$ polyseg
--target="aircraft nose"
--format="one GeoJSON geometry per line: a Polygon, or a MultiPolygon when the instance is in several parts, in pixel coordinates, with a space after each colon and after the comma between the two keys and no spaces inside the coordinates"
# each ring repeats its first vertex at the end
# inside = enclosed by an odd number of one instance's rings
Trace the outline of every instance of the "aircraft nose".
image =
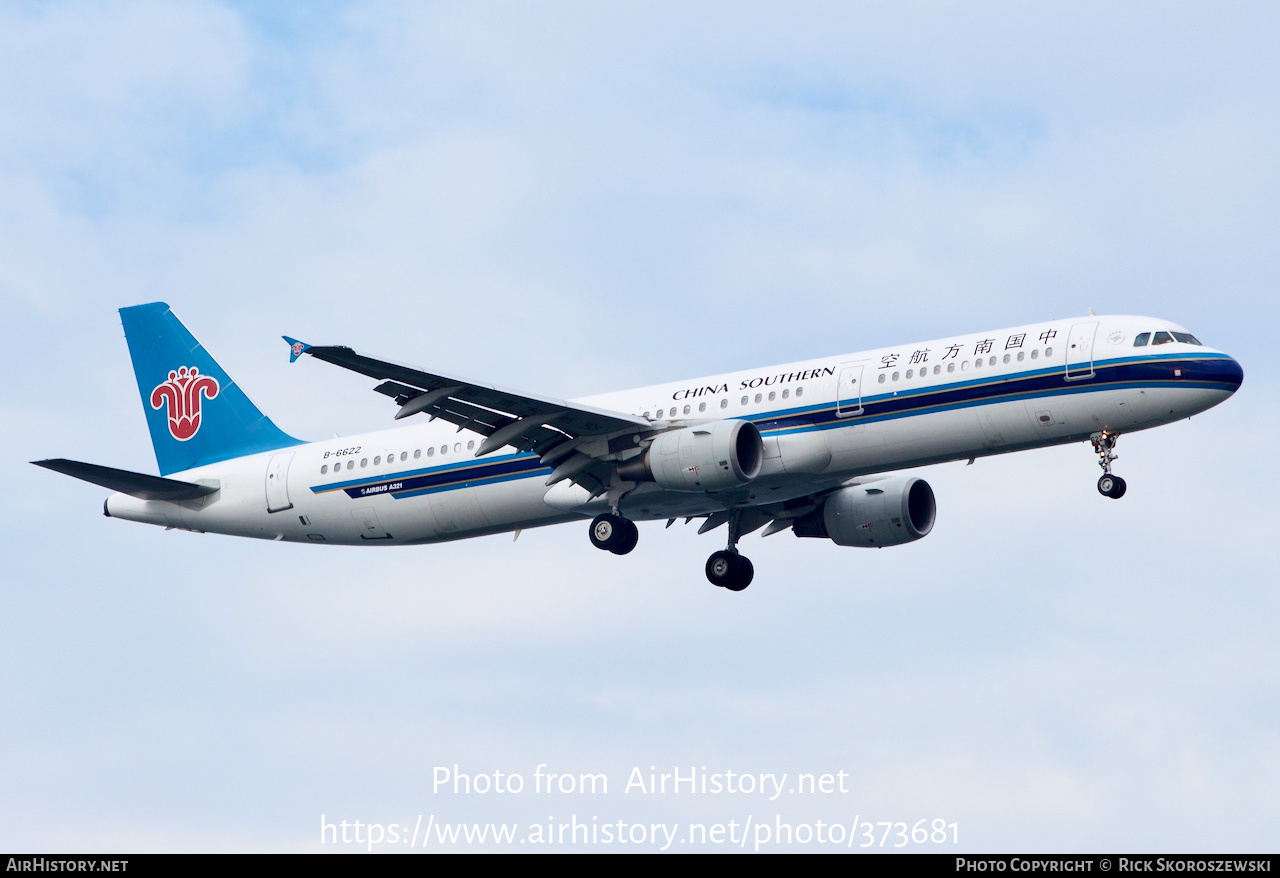
{"type": "Polygon", "coordinates": [[[1233,394],[1238,390],[1243,381],[1243,369],[1235,359],[1228,356],[1218,355],[1186,365],[1176,370],[1175,374],[1201,382],[1201,386],[1233,394]]]}
{"type": "Polygon", "coordinates": [[[1243,381],[1243,371],[1241,365],[1233,358],[1227,358],[1223,371],[1222,380],[1229,385],[1233,394],[1241,385],[1243,381]]]}

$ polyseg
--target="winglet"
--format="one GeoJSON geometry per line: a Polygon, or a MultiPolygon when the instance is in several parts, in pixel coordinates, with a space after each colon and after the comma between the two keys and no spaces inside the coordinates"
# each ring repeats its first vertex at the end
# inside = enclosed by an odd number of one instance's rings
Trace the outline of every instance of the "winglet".
{"type": "Polygon", "coordinates": [[[290,363],[294,362],[303,354],[310,350],[312,346],[298,340],[285,336],[281,336],[290,346],[290,363]]]}

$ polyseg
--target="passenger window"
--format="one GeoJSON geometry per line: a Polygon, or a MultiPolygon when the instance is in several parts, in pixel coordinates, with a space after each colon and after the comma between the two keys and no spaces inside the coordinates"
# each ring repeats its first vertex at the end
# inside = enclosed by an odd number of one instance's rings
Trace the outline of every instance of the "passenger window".
{"type": "Polygon", "coordinates": [[[353,470],[356,462],[352,459],[347,461],[347,470],[353,470]]]}
{"type": "Polygon", "coordinates": [[[375,456],[375,457],[373,462],[375,466],[380,465],[381,461],[381,456],[375,456]]]}
{"type": "MultiPolygon", "coordinates": [[[[997,362],[997,356],[990,356],[988,364],[990,366],[995,366],[997,362]]],[[[1009,360],[1006,354],[1006,362],[1009,360]]]]}
{"type": "Polygon", "coordinates": [[[886,379],[885,375],[884,373],[880,373],[878,377],[878,383],[885,383],[886,379]]]}
{"type": "Polygon", "coordinates": [[[683,409],[683,413],[688,416],[691,412],[691,406],[687,405],[685,405],[683,409]]]}
{"type": "Polygon", "coordinates": [[[941,366],[936,364],[933,368],[933,374],[936,375],[940,374],[941,370],[941,366]]]}
{"type": "Polygon", "coordinates": [[[899,380],[900,374],[901,373],[894,371],[891,376],[891,380],[895,382],[899,380]]]}
{"type": "Polygon", "coordinates": [[[949,373],[954,372],[955,368],[955,364],[954,361],[947,364],[947,370],[949,373]]]}
{"type": "Polygon", "coordinates": [[[415,449],[414,454],[414,458],[415,460],[420,459],[421,454],[421,450],[419,449],[415,449]]]}
{"type": "Polygon", "coordinates": [[[762,394],[757,393],[754,398],[754,402],[758,404],[762,402],[762,394]]]}
{"type": "Polygon", "coordinates": [[[803,392],[803,387],[797,387],[795,395],[798,397],[802,396],[803,392]]]}
{"type": "Polygon", "coordinates": [[[1053,347],[1049,347],[1045,349],[1044,357],[1048,357],[1052,356],[1053,352],[1053,347]]]}
{"type": "Polygon", "coordinates": [[[912,369],[908,369],[905,374],[905,378],[909,380],[913,377],[913,371],[912,369]]]}
{"type": "Polygon", "coordinates": [[[1006,364],[1010,363],[1011,358],[1010,354],[1007,353],[1003,355],[1003,363],[1006,364]]]}
{"type": "Polygon", "coordinates": [[[983,364],[982,358],[977,358],[974,363],[975,368],[981,368],[983,364]]]}
{"type": "Polygon", "coordinates": [[[434,446],[427,449],[427,453],[428,457],[430,457],[434,456],[435,450],[434,446]]]}
{"type": "Polygon", "coordinates": [[[473,450],[475,445],[475,444],[474,440],[469,440],[467,444],[467,449],[469,450],[473,450]]]}
{"type": "Polygon", "coordinates": [[[459,442],[454,444],[454,453],[460,453],[462,448],[461,443],[459,442]]]}
{"type": "Polygon", "coordinates": [[[1136,335],[1132,346],[1136,347],[1146,346],[1148,344],[1151,334],[1150,332],[1146,332],[1136,335]]]}
{"type": "Polygon", "coordinates": [[[964,371],[968,369],[969,365],[969,364],[968,360],[966,360],[961,363],[961,370],[964,371]]]}
{"type": "Polygon", "coordinates": [[[1016,360],[1020,362],[1024,360],[1025,355],[1023,351],[1018,351],[1016,360]]]}
{"type": "Polygon", "coordinates": [[[442,445],[440,449],[440,453],[445,456],[448,452],[448,445],[442,445]]]}
{"type": "Polygon", "coordinates": [[[1152,343],[1152,345],[1159,345],[1172,342],[1173,340],[1172,336],[1167,332],[1163,331],[1157,331],[1154,336],[1152,343]]]}
{"type": "Polygon", "coordinates": [[[741,399],[741,405],[747,405],[749,400],[748,396],[744,395],[741,399]]]}
{"type": "Polygon", "coordinates": [[[361,469],[367,467],[368,462],[368,458],[362,458],[360,462],[361,469]]]}
{"type": "MultiPolygon", "coordinates": [[[[402,462],[407,460],[408,456],[408,452],[401,452],[400,459],[402,462]]],[[[416,458],[418,453],[415,450],[415,456],[416,458]]]]}
{"type": "Polygon", "coordinates": [[[1035,360],[1038,356],[1038,350],[1034,349],[1033,349],[1030,354],[1031,358],[1031,359],[1035,360]]]}
{"type": "Polygon", "coordinates": [[[772,402],[774,401],[776,397],[776,393],[774,391],[770,391],[768,395],[768,399],[771,403],[772,402]]]}
{"type": "Polygon", "coordinates": [[[723,398],[720,402],[720,408],[722,409],[727,408],[729,402],[727,398],[723,398]]]}
{"type": "Polygon", "coordinates": [[[699,412],[705,412],[706,408],[706,404],[705,402],[701,402],[698,407],[699,412]]]}
{"type": "Polygon", "coordinates": [[[782,398],[786,400],[789,396],[789,389],[784,389],[782,392],[782,398]]]}
{"type": "Polygon", "coordinates": [[[650,414],[652,414],[648,411],[643,412],[643,417],[646,419],[650,419],[650,414]]]}
{"type": "Polygon", "coordinates": [[[321,470],[321,474],[323,475],[328,473],[328,465],[326,464],[322,466],[321,470]]]}

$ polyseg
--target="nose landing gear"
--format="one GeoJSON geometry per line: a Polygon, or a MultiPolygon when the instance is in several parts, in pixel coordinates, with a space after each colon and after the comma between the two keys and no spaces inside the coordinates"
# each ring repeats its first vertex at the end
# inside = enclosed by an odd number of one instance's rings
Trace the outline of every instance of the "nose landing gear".
{"type": "Polygon", "coordinates": [[[1101,495],[1114,499],[1118,499],[1125,495],[1127,488],[1125,480],[1111,473],[1111,463],[1119,457],[1113,452],[1118,439],[1118,435],[1104,431],[1093,434],[1090,438],[1094,451],[1099,457],[1099,465],[1103,470],[1103,474],[1097,482],[1097,489],[1101,495]]]}

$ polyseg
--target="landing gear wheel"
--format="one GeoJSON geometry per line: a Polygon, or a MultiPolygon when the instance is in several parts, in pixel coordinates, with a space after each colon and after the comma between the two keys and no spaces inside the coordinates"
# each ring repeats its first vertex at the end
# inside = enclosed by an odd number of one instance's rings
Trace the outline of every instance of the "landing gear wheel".
{"type": "Polygon", "coordinates": [[[617,555],[624,555],[629,553],[636,547],[639,537],[638,528],[636,524],[630,520],[622,519],[616,543],[609,547],[609,551],[617,555]]]}
{"type": "Polygon", "coordinates": [[[753,564],[746,558],[728,550],[713,553],[708,560],[705,570],[708,580],[714,585],[734,591],[740,591],[746,588],[752,580],[754,573],[753,564]]]}
{"type": "Polygon", "coordinates": [[[598,516],[592,521],[589,532],[589,536],[592,543],[597,549],[613,551],[615,546],[621,545],[627,532],[625,519],[611,513],[605,513],[598,516]]]}
{"type": "Polygon", "coordinates": [[[738,562],[738,568],[734,582],[724,585],[728,589],[736,592],[746,589],[752,581],[754,576],[754,568],[749,559],[744,556],[739,555],[737,558],[738,562]]]}
{"type": "Polygon", "coordinates": [[[705,569],[707,579],[715,586],[722,587],[731,580],[737,565],[737,556],[733,553],[726,551],[719,551],[711,555],[707,562],[705,569]]]}
{"type": "Polygon", "coordinates": [[[1097,486],[1099,493],[1112,499],[1119,499],[1124,496],[1127,489],[1126,481],[1121,477],[1110,474],[1104,474],[1098,481],[1097,486]]]}

